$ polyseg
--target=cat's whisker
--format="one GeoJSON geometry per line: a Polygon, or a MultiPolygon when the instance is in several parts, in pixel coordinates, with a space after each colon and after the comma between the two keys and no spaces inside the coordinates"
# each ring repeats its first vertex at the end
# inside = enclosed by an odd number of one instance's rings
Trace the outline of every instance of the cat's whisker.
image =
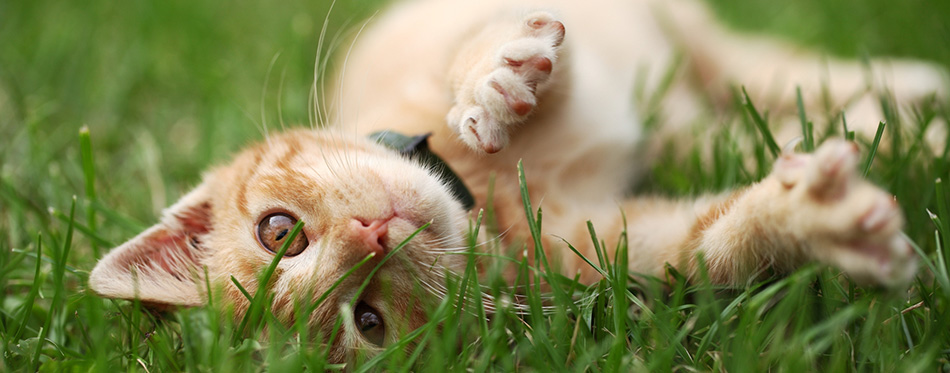
{"type": "MultiPolygon", "coordinates": [[[[308,124],[311,130],[315,130],[316,126],[315,124],[317,120],[316,105],[316,89],[315,85],[318,81],[318,77],[314,76],[311,86],[308,90],[307,104],[308,124]]],[[[315,63],[315,65],[314,70],[318,69],[317,68],[315,63]]]]}
{"type": "MultiPolygon", "coordinates": [[[[478,296],[481,300],[482,308],[489,313],[497,312],[501,308],[508,308],[520,315],[528,314],[532,308],[518,299],[525,297],[523,296],[516,294],[504,294],[501,300],[489,293],[490,289],[482,285],[479,285],[478,296]]],[[[420,282],[428,291],[434,295],[444,299],[448,293],[448,289],[443,285],[444,281],[438,282],[434,284],[424,280],[420,282]]],[[[548,314],[556,310],[556,307],[549,305],[541,305],[541,312],[548,314]]],[[[548,296],[542,296],[542,301],[548,301],[552,298],[548,296]]],[[[472,312],[471,315],[477,315],[470,309],[466,309],[466,312],[472,312]]]]}
{"type": "MultiPolygon", "coordinates": [[[[321,74],[325,76],[330,57],[337,54],[330,51],[336,51],[345,39],[343,36],[345,30],[349,30],[351,21],[347,20],[332,37],[326,56],[323,62],[321,74]]],[[[327,100],[326,88],[330,84],[323,84],[319,87],[322,100],[321,101],[322,109],[324,113],[325,119],[324,125],[330,127],[337,126],[343,124],[343,113],[335,113],[338,115],[334,118],[330,118],[330,105],[327,100]]],[[[341,100],[343,99],[337,96],[336,100],[341,100]]]]}
{"type": "Polygon", "coordinates": [[[269,139],[269,128],[267,124],[267,120],[266,99],[267,91],[269,84],[270,76],[278,58],[279,58],[281,52],[277,52],[272,58],[268,66],[265,76],[264,82],[261,91],[260,103],[261,117],[261,122],[265,137],[269,139]]]}
{"type": "MultiPolygon", "coordinates": [[[[444,253],[464,253],[474,248],[482,248],[493,244],[497,242],[501,242],[502,238],[508,231],[506,231],[493,236],[493,237],[481,242],[478,242],[473,245],[464,244],[463,239],[452,237],[444,237],[431,242],[427,242],[424,248],[427,252],[439,254],[444,253]],[[455,241],[458,245],[447,245],[451,241],[455,241]]],[[[475,250],[478,252],[482,252],[482,250],[475,250]]]]}
{"type": "Polygon", "coordinates": [[[314,76],[311,87],[311,93],[313,112],[314,114],[311,121],[311,128],[315,129],[321,123],[326,124],[327,120],[325,116],[325,107],[322,111],[317,100],[325,101],[325,92],[323,92],[324,80],[327,62],[330,55],[330,51],[324,52],[324,44],[330,17],[336,4],[336,0],[332,0],[324,19],[318,39],[317,48],[317,53],[314,64],[314,76]],[[320,97],[318,100],[318,92],[320,97]]]}
{"type": "MultiPolygon", "coordinates": [[[[352,53],[353,48],[368,24],[375,18],[376,14],[376,13],[366,19],[357,32],[350,44],[344,56],[340,74],[339,75],[339,81],[345,81],[348,64],[349,59],[352,53]]],[[[337,119],[342,120],[343,111],[342,100],[337,100],[338,111],[337,114],[337,119]]],[[[345,97],[344,92],[343,83],[338,86],[338,97],[345,97]]]]}
{"type": "Polygon", "coordinates": [[[503,231],[499,232],[496,234],[490,235],[491,237],[481,242],[476,243],[474,247],[480,247],[495,243],[499,243],[504,242],[505,238],[510,233],[513,228],[513,225],[507,228],[503,231]]]}
{"type": "MultiPolygon", "coordinates": [[[[346,170],[348,169],[342,160],[338,147],[334,147],[328,151],[329,157],[325,159],[328,169],[334,170],[334,175],[336,175],[336,168],[339,168],[341,170],[346,170]],[[332,163],[328,162],[332,159],[332,163]]],[[[331,130],[330,133],[332,139],[334,143],[339,143],[343,140],[339,138],[336,130],[331,130]]]]}
{"type": "Polygon", "coordinates": [[[270,139],[266,130],[250,112],[243,108],[240,108],[242,114],[251,122],[258,131],[266,143],[270,143],[270,139]]]}
{"type": "Polygon", "coordinates": [[[432,252],[458,251],[466,250],[470,249],[470,245],[461,244],[461,243],[454,245],[450,245],[447,243],[443,244],[433,244],[430,246],[425,247],[425,250],[432,252]]]}
{"type": "MultiPolygon", "coordinates": [[[[361,168],[362,167],[358,162],[354,163],[353,157],[351,157],[352,153],[349,148],[344,148],[346,149],[341,149],[342,156],[348,168],[353,169],[361,168]]],[[[339,126],[341,138],[345,139],[348,135],[345,131],[345,126],[339,126]]],[[[348,140],[355,141],[358,137],[358,133],[354,132],[351,139],[348,140]]],[[[358,126],[354,125],[354,129],[358,126]]]]}
{"type": "MultiPolygon", "coordinates": [[[[375,13],[366,19],[360,27],[353,38],[344,56],[341,71],[339,77],[340,82],[345,81],[349,58],[352,53],[354,47],[367,26],[376,17],[375,13]]],[[[341,139],[345,139],[346,135],[344,131],[346,130],[346,126],[342,125],[345,114],[342,99],[338,99],[336,103],[337,107],[337,114],[335,119],[339,122],[335,127],[339,129],[341,139]]],[[[353,124],[354,137],[358,137],[358,117],[353,124]]],[[[338,97],[344,97],[344,91],[343,84],[339,84],[337,88],[338,90],[338,97]]],[[[353,166],[349,160],[348,154],[344,151],[342,155],[346,163],[352,168],[353,166]]]]}
{"type": "Polygon", "coordinates": [[[284,121],[282,109],[282,94],[286,77],[287,69],[285,65],[281,72],[281,77],[279,83],[277,94],[277,105],[278,119],[281,131],[285,131],[286,129],[285,121],[284,121]]]}
{"type": "Polygon", "coordinates": [[[337,152],[338,145],[342,142],[335,137],[335,132],[331,130],[332,131],[327,131],[330,136],[330,141],[326,144],[330,146],[320,146],[320,154],[324,164],[331,174],[336,177],[340,177],[336,169],[340,164],[337,152]]]}
{"type": "MultiPolygon", "coordinates": [[[[430,282],[423,278],[418,279],[420,284],[429,292],[440,299],[444,299],[449,292],[445,285],[445,275],[440,275],[438,281],[430,282]]],[[[478,294],[483,310],[489,313],[495,313],[498,309],[498,302],[494,296],[487,292],[489,289],[483,286],[479,285],[478,294]]],[[[525,305],[516,302],[506,301],[503,304],[508,307],[513,307],[517,313],[522,314],[530,310],[525,305]]],[[[473,316],[478,316],[478,312],[470,308],[464,310],[473,316]]]]}
{"type": "Polygon", "coordinates": [[[420,284],[429,292],[433,295],[439,297],[440,299],[444,299],[448,293],[447,288],[443,285],[444,281],[444,276],[441,276],[433,282],[426,279],[421,278],[417,278],[420,284]]]}
{"type": "Polygon", "coordinates": [[[445,245],[450,243],[454,245],[458,245],[463,243],[464,239],[462,237],[451,235],[453,236],[445,236],[430,240],[424,242],[428,245],[437,246],[445,245]]]}
{"type": "MultiPolygon", "coordinates": [[[[332,164],[329,160],[327,153],[327,149],[324,147],[320,147],[319,150],[321,158],[322,159],[327,170],[336,178],[340,178],[340,176],[336,171],[332,164]]],[[[315,169],[315,166],[311,165],[311,169],[315,169]]]]}
{"type": "Polygon", "coordinates": [[[429,247],[425,248],[425,252],[436,254],[442,254],[446,253],[457,254],[466,253],[472,250],[472,247],[466,245],[462,246],[441,246],[429,247]]]}

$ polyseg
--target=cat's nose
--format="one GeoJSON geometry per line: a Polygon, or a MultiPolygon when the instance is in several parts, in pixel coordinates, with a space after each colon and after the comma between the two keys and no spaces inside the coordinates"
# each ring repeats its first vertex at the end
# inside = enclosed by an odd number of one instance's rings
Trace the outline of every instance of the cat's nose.
{"type": "Polygon", "coordinates": [[[355,218],[350,221],[350,227],[352,231],[356,236],[359,242],[363,243],[367,250],[367,254],[371,253],[375,253],[377,257],[386,254],[386,250],[385,240],[388,228],[389,219],[364,220],[355,218]]]}

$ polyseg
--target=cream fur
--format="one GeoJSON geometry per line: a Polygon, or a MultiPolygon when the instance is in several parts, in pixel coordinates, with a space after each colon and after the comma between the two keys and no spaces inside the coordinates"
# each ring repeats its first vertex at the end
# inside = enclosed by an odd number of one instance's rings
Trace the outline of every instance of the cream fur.
{"type": "MultiPolygon", "coordinates": [[[[273,285],[275,314],[290,323],[294,302],[313,301],[369,251],[348,229],[351,219],[393,216],[385,243],[390,249],[426,222],[433,223],[380,270],[360,299],[379,310],[390,326],[387,339],[424,323],[423,307],[431,298],[414,296],[421,287],[439,296],[446,270],[459,272],[464,266],[465,235],[470,218],[440,182],[424,168],[362,138],[363,134],[390,129],[406,134],[432,133],[431,148],[445,159],[471,189],[480,209],[485,207],[490,180],[494,179],[494,206],[502,235],[499,248],[521,248],[529,242],[515,166],[523,158],[533,204],[545,208],[543,248],[560,262],[565,275],[579,273],[586,284],[600,277],[551,234],[566,238],[588,257],[594,257],[585,222],[591,219],[611,247],[623,229],[629,232],[631,272],[661,277],[667,263],[695,278],[698,273],[697,255],[704,256],[713,282],[738,285],[755,278],[765,267],[781,274],[813,260],[838,266],[856,278],[890,286],[907,284],[916,269],[914,255],[899,233],[903,220],[890,195],[855,175],[857,151],[849,142],[829,141],[813,155],[784,154],[769,177],[742,190],[684,201],[624,196],[630,182],[650,159],[632,96],[637,68],[647,68],[646,89],[655,89],[679,49],[685,52],[689,76],[675,80],[662,115],[670,124],[660,138],[682,131],[706,110],[698,97],[722,98],[728,83],[745,84],[756,103],[780,111],[794,106],[789,90],[800,84],[807,98],[815,98],[827,70],[834,106],[845,111],[853,98],[884,87],[876,78],[868,89],[856,62],[827,60],[770,40],[736,36],[714,23],[701,4],[691,1],[486,1],[420,1],[399,3],[374,22],[358,41],[339,80],[338,123],[325,130],[289,132],[244,151],[230,164],[210,172],[199,187],[167,211],[161,223],[113,251],[91,272],[90,287],[104,296],[186,305],[201,304],[214,295],[243,314],[248,302],[229,281],[233,275],[252,293],[258,290],[257,273],[274,257],[257,243],[254,231],[261,218],[275,211],[288,212],[303,221],[310,246],[299,255],[282,259],[273,285]],[[158,264],[147,264],[150,250],[170,248],[192,250],[158,264]],[[204,267],[218,293],[207,294],[202,283],[204,267]],[[186,214],[207,205],[208,215],[186,214]]],[[[915,100],[933,92],[944,95],[943,73],[922,63],[874,61],[871,70],[889,77],[888,85],[900,99],[915,100]]],[[[342,284],[308,319],[315,334],[326,335],[341,309],[351,318],[349,304],[369,269],[363,268],[342,284]]],[[[351,324],[331,350],[335,360],[344,360],[353,349],[374,350],[351,324]]],[[[850,118],[875,115],[862,108],[850,118]]]]}

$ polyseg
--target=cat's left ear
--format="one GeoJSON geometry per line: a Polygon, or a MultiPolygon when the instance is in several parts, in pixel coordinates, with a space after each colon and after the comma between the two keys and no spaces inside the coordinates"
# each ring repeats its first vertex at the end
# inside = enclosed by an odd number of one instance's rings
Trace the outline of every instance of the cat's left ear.
{"type": "Polygon", "coordinates": [[[134,238],[114,249],[99,261],[89,276],[89,286],[98,294],[107,297],[129,299],[138,299],[149,304],[198,306],[205,303],[204,274],[200,262],[207,253],[201,241],[201,237],[212,230],[211,192],[206,181],[164,212],[161,222],[143,232],[134,238]]]}

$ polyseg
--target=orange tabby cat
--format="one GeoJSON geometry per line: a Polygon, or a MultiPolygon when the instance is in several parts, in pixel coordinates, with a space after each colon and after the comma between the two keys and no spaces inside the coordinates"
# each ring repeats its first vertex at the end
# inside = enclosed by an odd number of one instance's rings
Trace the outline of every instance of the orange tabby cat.
{"type": "Polygon", "coordinates": [[[856,176],[857,148],[851,142],[827,141],[813,154],[783,153],[766,179],[738,191],[688,200],[624,197],[629,185],[647,159],[633,97],[636,72],[646,67],[646,88],[655,90],[679,49],[685,53],[688,76],[674,79],[662,112],[667,136],[706,114],[700,96],[722,102],[729,83],[745,84],[756,103],[777,113],[794,105],[790,91],[800,84],[806,98],[817,98],[822,83],[829,86],[832,105],[849,111],[851,121],[880,115],[862,104],[886,83],[899,99],[914,100],[944,88],[939,71],[917,62],[873,62],[871,82],[855,63],[820,59],[774,42],[736,36],[720,28],[700,5],[689,1],[524,1],[420,1],[397,5],[358,39],[340,79],[336,125],[324,130],[297,130],[271,137],[238,155],[231,164],[207,172],[201,185],[167,210],[160,223],[107,254],[91,273],[90,286],[101,295],[160,304],[201,305],[208,300],[204,277],[241,316],[249,303],[230,280],[233,275],[252,295],[258,290],[257,274],[268,265],[298,219],[306,223],[279,263],[271,287],[276,317],[291,323],[295,302],[315,301],[360,260],[373,256],[306,317],[314,332],[326,336],[339,314],[348,320],[332,348],[332,359],[343,360],[354,349],[375,349],[426,321],[415,290],[423,289],[440,296],[445,273],[464,269],[466,238],[472,211],[485,207],[490,179],[494,177],[494,204],[503,247],[521,248],[528,237],[515,166],[523,158],[533,204],[545,207],[543,247],[569,277],[577,273],[586,284],[600,276],[570,251],[554,233],[572,243],[584,256],[594,257],[585,222],[591,219],[609,246],[624,228],[629,232],[629,270],[659,276],[667,263],[692,276],[697,275],[697,255],[702,254],[713,282],[741,285],[766,269],[783,274],[813,260],[834,265],[856,278],[889,286],[906,285],[917,267],[909,245],[901,236],[902,217],[892,196],[856,176]],[[363,137],[381,129],[410,134],[432,133],[430,145],[460,176],[475,197],[476,208],[468,212],[436,171],[363,137]],[[432,222],[378,270],[363,293],[356,292],[373,267],[410,234],[432,222]]]}

